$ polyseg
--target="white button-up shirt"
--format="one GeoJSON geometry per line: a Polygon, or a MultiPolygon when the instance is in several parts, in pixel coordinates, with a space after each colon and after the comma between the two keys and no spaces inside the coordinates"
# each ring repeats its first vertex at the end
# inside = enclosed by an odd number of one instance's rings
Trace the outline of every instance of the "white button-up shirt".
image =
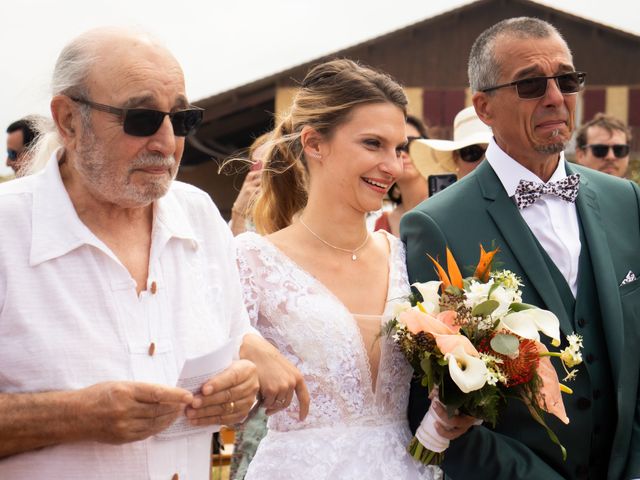
{"type": "MultiPolygon", "coordinates": [[[[207,194],[191,186],[174,181],[168,193],[155,203],[147,290],[137,295],[135,281],[110,249],[81,222],[62,183],[55,154],[43,172],[0,185],[0,216],[2,223],[0,238],[0,392],[11,393],[79,389],[100,382],[118,380],[175,385],[184,359],[208,353],[233,337],[239,344],[244,333],[254,333],[244,308],[231,233],[207,194]]],[[[0,479],[170,479],[177,473],[180,479],[209,479],[211,431],[171,440],[149,439],[122,445],[110,445],[93,442],[63,444],[0,459],[0,479]]]]}
{"type": "MultiPolygon", "coordinates": [[[[520,211],[523,218],[541,245],[564,277],[575,297],[577,292],[577,278],[581,245],[577,211],[574,203],[567,202],[554,195],[543,194],[536,202],[520,211]]],[[[487,150],[486,158],[497,175],[509,197],[513,198],[520,180],[525,180],[541,183],[545,183],[538,177],[504,152],[495,142],[492,137],[487,150]]],[[[560,158],[557,167],[548,182],[554,182],[567,177],[566,172],[564,154],[560,152],[560,158]]]]}

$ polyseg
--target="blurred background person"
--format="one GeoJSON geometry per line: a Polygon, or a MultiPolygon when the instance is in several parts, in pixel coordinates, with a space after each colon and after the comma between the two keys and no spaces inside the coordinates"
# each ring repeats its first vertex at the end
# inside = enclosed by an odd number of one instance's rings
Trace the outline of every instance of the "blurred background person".
{"type": "Polygon", "coordinates": [[[459,179],[465,176],[476,168],[484,158],[484,154],[492,134],[490,128],[481,121],[476,114],[473,105],[460,111],[454,119],[454,126],[453,141],[447,140],[432,139],[418,140],[411,143],[410,154],[414,164],[423,177],[427,178],[431,175],[447,173],[455,173],[459,179]]]}
{"type": "Polygon", "coordinates": [[[260,191],[263,162],[263,158],[266,152],[266,146],[265,144],[269,137],[269,133],[265,133],[255,139],[250,148],[248,156],[251,163],[251,167],[244,180],[241,188],[232,206],[231,213],[231,219],[229,225],[234,236],[247,231],[255,231],[255,227],[250,215],[251,206],[260,191]]]}
{"type": "Polygon", "coordinates": [[[393,205],[391,210],[382,212],[375,223],[374,230],[385,230],[399,237],[399,225],[400,219],[405,212],[413,208],[426,198],[428,194],[426,180],[414,166],[409,153],[410,144],[415,140],[428,138],[426,127],[420,119],[411,115],[407,115],[406,124],[407,145],[401,149],[401,157],[403,164],[403,171],[389,191],[388,196],[393,205]]]}
{"type": "Polygon", "coordinates": [[[609,174],[622,178],[626,176],[628,171],[631,134],[630,129],[620,120],[610,115],[598,113],[591,120],[580,127],[576,134],[576,146],[575,159],[578,164],[609,174]]]}
{"type": "Polygon", "coordinates": [[[34,117],[26,117],[10,124],[7,129],[7,152],[6,165],[13,169],[16,176],[21,176],[22,167],[28,163],[29,157],[29,149],[37,135],[37,131],[34,117]]]}

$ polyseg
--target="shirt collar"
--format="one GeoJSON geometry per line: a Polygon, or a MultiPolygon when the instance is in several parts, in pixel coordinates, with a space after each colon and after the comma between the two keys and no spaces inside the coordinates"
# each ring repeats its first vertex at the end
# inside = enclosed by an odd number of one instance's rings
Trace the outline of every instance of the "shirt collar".
{"type": "MultiPolygon", "coordinates": [[[[30,265],[34,266],[41,263],[64,255],[84,245],[92,245],[118,261],[109,248],[80,220],[61,179],[58,159],[61,149],[57,149],[50,158],[44,170],[36,174],[32,213],[32,233],[30,257],[30,265]]],[[[164,245],[172,236],[191,241],[194,248],[197,248],[198,240],[181,204],[176,197],[171,188],[168,193],[154,204],[154,222],[152,243],[159,241],[164,245]]]]}
{"type": "Polygon", "coordinates": [[[510,198],[514,195],[520,180],[526,180],[538,183],[545,183],[554,182],[566,177],[566,169],[565,165],[564,152],[561,152],[558,164],[556,169],[548,182],[543,182],[539,177],[519,163],[507,154],[500,148],[492,137],[489,143],[486,153],[486,158],[498,177],[510,198]]]}

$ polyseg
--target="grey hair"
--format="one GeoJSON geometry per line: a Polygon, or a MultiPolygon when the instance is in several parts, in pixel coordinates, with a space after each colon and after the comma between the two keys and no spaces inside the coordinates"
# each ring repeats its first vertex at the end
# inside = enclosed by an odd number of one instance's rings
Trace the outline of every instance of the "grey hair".
{"type": "MultiPolygon", "coordinates": [[[[475,41],[471,49],[468,65],[468,75],[471,89],[473,93],[496,85],[500,82],[501,67],[495,56],[495,47],[496,39],[502,35],[520,39],[534,38],[539,39],[556,35],[564,41],[563,37],[555,27],[549,23],[538,18],[526,17],[518,17],[503,20],[482,32],[475,41]]],[[[567,45],[570,58],[572,53],[567,45]]]]}
{"type": "MultiPolygon", "coordinates": [[[[73,97],[85,98],[89,97],[89,88],[87,84],[87,80],[94,65],[99,61],[100,57],[98,53],[108,39],[124,35],[141,38],[159,45],[158,41],[143,31],[133,28],[111,27],[101,27],[86,32],[77,37],[65,46],[59,55],[54,68],[51,85],[51,94],[56,95],[65,95],[73,97]]],[[[33,148],[33,154],[29,163],[24,168],[27,174],[35,173],[43,169],[54,151],[58,148],[63,146],[62,139],[58,132],[54,123],[50,122],[44,125],[33,148]]],[[[81,105],[80,110],[82,126],[86,129],[91,126],[90,117],[90,106],[81,105]]]]}

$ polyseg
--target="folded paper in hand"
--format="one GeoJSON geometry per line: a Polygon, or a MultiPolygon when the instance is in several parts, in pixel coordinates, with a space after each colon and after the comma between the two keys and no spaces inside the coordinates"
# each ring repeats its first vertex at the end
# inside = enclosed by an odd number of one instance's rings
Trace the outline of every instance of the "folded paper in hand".
{"type": "MultiPolygon", "coordinates": [[[[231,363],[237,350],[238,343],[232,339],[218,349],[202,356],[186,360],[179,376],[176,386],[189,391],[195,395],[201,392],[202,385],[215,375],[227,368],[231,363]]],[[[172,425],[163,431],[156,435],[156,438],[163,439],[169,439],[181,436],[197,433],[216,432],[220,430],[220,425],[196,426],[191,425],[183,413],[172,425]]]]}

